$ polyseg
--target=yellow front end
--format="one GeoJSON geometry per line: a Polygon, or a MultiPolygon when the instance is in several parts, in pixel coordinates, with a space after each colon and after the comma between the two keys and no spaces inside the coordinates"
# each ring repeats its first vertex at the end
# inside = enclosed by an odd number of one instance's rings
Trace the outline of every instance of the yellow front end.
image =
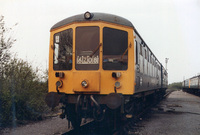
{"type": "MultiPolygon", "coordinates": [[[[135,82],[135,76],[134,43],[133,28],[126,26],[118,25],[110,23],[104,22],[94,22],[89,22],[72,23],[63,27],[51,30],[50,44],[49,63],[49,92],[58,92],[68,94],[101,94],[105,95],[111,93],[121,93],[126,95],[130,95],[134,94],[135,82]],[[115,55],[107,55],[104,44],[106,44],[103,37],[110,31],[123,31],[123,33],[127,34],[127,44],[124,45],[124,49],[121,54],[115,57],[115,55]],[[64,40],[61,32],[69,29],[71,30],[64,33],[71,33],[71,42],[70,40],[71,47],[65,47],[64,49],[69,52],[66,57],[63,54],[60,58],[56,54],[64,48],[57,49],[58,47],[64,40]],[[89,51],[85,50],[83,42],[90,43],[90,40],[94,40],[94,47],[89,51]],[[125,69],[118,69],[113,67],[112,63],[117,64],[121,62],[127,64],[125,69]],[[87,27],[92,36],[89,39],[90,34],[84,34],[84,28],[87,27]],[[64,68],[57,68],[55,64],[59,64],[59,61],[64,68]],[[56,84],[57,81],[61,81],[62,85],[58,87],[56,84]],[[71,63],[67,66],[63,66],[63,63],[71,63]],[[82,39],[78,37],[84,37],[84,35],[88,38],[86,39],[82,39]],[[93,33],[92,28],[99,32],[93,33]],[[57,35],[55,34],[60,33],[57,35]],[[116,60],[121,59],[118,61],[116,60]],[[67,70],[63,69],[66,68],[67,70]]],[[[111,51],[120,48],[108,46],[111,51]]],[[[112,37],[115,38],[115,36],[112,37]]]]}

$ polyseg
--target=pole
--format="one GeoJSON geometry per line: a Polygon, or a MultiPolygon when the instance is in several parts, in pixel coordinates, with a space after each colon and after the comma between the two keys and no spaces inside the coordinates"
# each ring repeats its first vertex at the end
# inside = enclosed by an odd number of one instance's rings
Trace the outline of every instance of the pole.
{"type": "Polygon", "coordinates": [[[166,68],[166,72],[167,70],[167,65],[169,58],[165,58],[166,68]]]}

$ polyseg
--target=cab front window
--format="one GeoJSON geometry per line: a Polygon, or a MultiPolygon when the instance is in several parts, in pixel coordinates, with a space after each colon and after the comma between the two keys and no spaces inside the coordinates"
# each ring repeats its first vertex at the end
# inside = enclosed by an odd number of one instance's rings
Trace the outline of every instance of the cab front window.
{"type": "Polygon", "coordinates": [[[99,31],[99,27],[97,26],[86,26],[84,27],[77,27],[76,30],[76,42],[75,40],[76,47],[75,66],[76,70],[98,70],[99,68],[99,31]]]}
{"type": "Polygon", "coordinates": [[[103,69],[106,70],[127,70],[128,62],[128,32],[121,30],[105,27],[103,29],[103,69]]]}
{"type": "Polygon", "coordinates": [[[71,70],[72,68],[72,58],[73,42],[72,44],[73,40],[73,30],[71,29],[67,29],[67,30],[54,34],[54,58],[53,69],[56,70],[71,70]]]}

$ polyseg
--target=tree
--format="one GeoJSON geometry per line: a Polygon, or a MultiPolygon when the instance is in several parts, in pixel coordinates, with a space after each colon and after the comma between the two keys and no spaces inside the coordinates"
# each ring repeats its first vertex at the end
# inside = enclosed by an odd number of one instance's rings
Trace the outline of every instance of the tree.
{"type": "Polygon", "coordinates": [[[32,66],[27,62],[23,60],[16,58],[11,57],[11,53],[10,50],[16,40],[12,38],[9,34],[12,29],[5,27],[4,17],[0,15],[0,127],[8,124],[12,124],[16,127],[17,121],[30,120],[35,120],[40,119],[44,112],[46,111],[47,107],[44,100],[47,92],[47,82],[48,80],[46,75],[42,78],[38,71],[39,70],[34,70],[32,66]],[[42,79],[45,80],[46,81],[42,81],[42,79]]]}
{"type": "Polygon", "coordinates": [[[3,70],[6,63],[8,63],[8,60],[9,62],[11,56],[10,51],[10,49],[16,40],[9,36],[8,34],[12,28],[7,28],[5,27],[4,16],[0,16],[0,78],[3,77],[3,71],[5,70],[3,70]]]}
{"type": "Polygon", "coordinates": [[[5,26],[4,16],[0,15],[0,126],[6,121],[11,121],[9,120],[13,117],[9,117],[10,113],[10,109],[12,104],[11,105],[12,99],[11,101],[12,94],[7,90],[4,89],[9,86],[6,81],[5,76],[5,68],[8,63],[9,63],[11,56],[10,50],[12,46],[16,40],[9,36],[9,33],[12,29],[5,26]]]}
{"type": "Polygon", "coordinates": [[[8,64],[5,65],[4,70],[5,68],[4,75],[3,84],[2,88],[0,92],[0,125],[6,125],[10,123],[14,126],[17,124],[17,121],[32,120],[39,120],[48,109],[44,99],[47,92],[47,79],[46,77],[42,78],[39,74],[38,70],[34,70],[31,65],[27,62],[23,60],[14,58],[15,59],[10,59],[8,64]],[[46,81],[41,81],[42,79],[46,81]]]}
{"type": "Polygon", "coordinates": [[[45,110],[47,106],[46,105],[44,99],[45,96],[47,92],[47,83],[41,81],[41,78],[39,78],[38,71],[34,70],[31,65],[27,62],[23,60],[16,59],[12,59],[9,64],[10,65],[6,65],[5,70],[6,68],[5,75],[5,79],[8,84],[8,89],[12,96],[11,97],[11,101],[14,102],[14,107],[13,104],[11,110],[15,110],[15,114],[11,113],[17,120],[35,120],[39,118],[45,110]]]}
{"type": "Polygon", "coordinates": [[[168,88],[171,89],[178,89],[176,90],[182,89],[182,82],[176,82],[169,84],[168,88]]]}

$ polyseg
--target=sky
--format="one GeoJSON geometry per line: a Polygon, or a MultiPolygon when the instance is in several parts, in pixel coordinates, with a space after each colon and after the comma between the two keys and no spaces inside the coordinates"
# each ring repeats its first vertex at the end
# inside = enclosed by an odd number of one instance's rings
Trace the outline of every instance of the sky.
{"type": "Polygon", "coordinates": [[[200,19],[200,0],[0,0],[0,15],[3,15],[7,27],[11,27],[13,28],[11,36],[17,40],[13,46],[12,51],[13,53],[17,53],[17,57],[23,59],[44,70],[48,68],[49,45],[50,35],[50,28],[56,23],[68,17],[78,14],[85,13],[86,11],[95,12],[100,12],[114,14],[125,18],[131,21],[142,37],[161,63],[166,67],[165,58],[169,58],[167,66],[169,83],[179,82],[196,75],[200,74],[200,19]],[[18,26],[14,26],[17,22],[18,26]]]}

